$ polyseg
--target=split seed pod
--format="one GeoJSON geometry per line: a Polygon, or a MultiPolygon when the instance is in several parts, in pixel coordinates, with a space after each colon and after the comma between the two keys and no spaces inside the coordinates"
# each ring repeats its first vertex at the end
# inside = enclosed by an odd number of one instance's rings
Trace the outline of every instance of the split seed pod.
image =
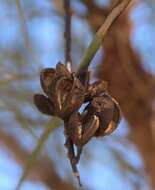
{"type": "Polygon", "coordinates": [[[104,94],[101,96],[96,97],[87,105],[82,114],[76,111],[71,115],[68,123],[69,125],[70,138],[71,138],[77,147],[85,145],[93,136],[100,137],[98,136],[103,136],[111,134],[117,127],[119,123],[121,115],[121,113],[120,108],[116,100],[109,95],[108,94],[104,94]]]}
{"type": "Polygon", "coordinates": [[[45,95],[40,94],[36,94],[34,97],[35,104],[39,110],[40,111],[45,114],[57,116],[63,119],[68,118],[71,114],[74,111],[79,109],[82,104],[84,100],[84,95],[85,89],[80,80],[76,77],[74,73],[70,73],[64,65],[60,63],[58,63],[56,67],[56,69],[50,68],[43,69],[41,72],[40,79],[41,85],[45,95]]]}

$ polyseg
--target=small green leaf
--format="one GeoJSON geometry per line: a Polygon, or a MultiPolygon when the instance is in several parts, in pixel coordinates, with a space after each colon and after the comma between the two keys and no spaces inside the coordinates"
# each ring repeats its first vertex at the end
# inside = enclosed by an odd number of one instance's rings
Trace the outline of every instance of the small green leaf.
{"type": "Polygon", "coordinates": [[[21,187],[23,183],[28,175],[29,171],[32,169],[33,165],[35,162],[39,154],[40,154],[43,147],[45,143],[54,129],[55,129],[59,126],[60,120],[57,118],[53,118],[51,122],[50,120],[50,123],[48,123],[47,127],[41,137],[38,141],[38,142],[35,149],[32,152],[23,170],[23,172],[17,185],[16,190],[19,190],[21,187]]]}

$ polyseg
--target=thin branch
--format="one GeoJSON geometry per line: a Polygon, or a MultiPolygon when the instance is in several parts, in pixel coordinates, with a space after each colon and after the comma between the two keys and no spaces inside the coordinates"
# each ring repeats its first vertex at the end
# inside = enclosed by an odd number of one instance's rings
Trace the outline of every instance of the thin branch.
{"type": "Polygon", "coordinates": [[[39,76],[35,74],[32,76],[25,74],[12,74],[12,75],[7,77],[3,79],[0,79],[0,85],[5,85],[11,82],[15,81],[24,80],[28,80],[35,79],[35,77],[39,76]]]}
{"type": "Polygon", "coordinates": [[[31,57],[34,62],[35,63],[39,63],[41,66],[41,61],[39,60],[37,56],[35,56],[33,50],[29,34],[26,23],[26,21],[22,6],[21,1],[22,0],[14,0],[16,1],[17,13],[18,11],[20,25],[21,31],[23,35],[24,44],[26,48],[27,52],[31,57]]]}
{"type": "Polygon", "coordinates": [[[43,147],[50,135],[53,130],[59,126],[59,122],[61,122],[56,118],[55,117],[52,121],[52,123],[50,122],[47,127],[46,129],[38,141],[36,146],[35,149],[34,149],[29,157],[29,159],[24,168],[23,172],[17,185],[16,190],[22,189],[21,188],[21,187],[25,180],[28,175],[28,174],[35,163],[35,161],[36,161],[39,154],[40,154],[43,147]]]}
{"type": "Polygon", "coordinates": [[[19,17],[20,24],[22,33],[23,33],[24,42],[27,49],[29,53],[33,50],[32,49],[30,41],[29,36],[26,25],[26,22],[23,12],[20,0],[16,0],[16,5],[19,17]]]}
{"type": "Polygon", "coordinates": [[[105,21],[101,27],[99,29],[95,35],[86,52],[79,66],[77,73],[79,73],[83,70],[87,69],[90,64],[91,61],[95,55],[97,51],[101,45],[107,32],[113,23],[121,14],[124,10],[129,4],[132,1],[130,0],[123,0],[123,1],[115,6],[107,17],[105,21]]]}
{"type": "Polygon", "coordinates": [[[65,35],[64,33],[66,43],[65,46],[66,46],[65,49],[65,60],[67,67],[69,67],[70,70],[71,68],[71,62],[72,64],[71,55],[71,11],[70,4],[70,0],[64,0],[65,17],[65,35]]]}

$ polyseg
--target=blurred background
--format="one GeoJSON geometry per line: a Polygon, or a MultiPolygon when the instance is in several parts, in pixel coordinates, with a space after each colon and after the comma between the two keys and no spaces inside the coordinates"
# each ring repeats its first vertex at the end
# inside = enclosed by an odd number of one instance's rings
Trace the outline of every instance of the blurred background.
{"type": "MultiPolygon", "coordinates": [[[[119,128],[110,136],[97,139],[93,138],[85,147],[78,166],[79,168],[84,189],[89,190],[111,190],[115,189],[120,190],[124,189],[129,190],[155,190],[155,52],[155,4],[154,0],[133,0],[129,7],[113,25],[107,35],[90,68],[92,81],[97,78],[107,80],[109,85],[109,92],[117,99],[121,106],[123,115],[119,128]]],[[[64,12],[62,0],[28,0],[24,1],[0,0],[0,190],[14,190],[19,180],[25,166],[31,153],[35,148],[47,126],[51,124],[52,119],[38,112],[33,103],[33,94],[42,92],[40,85],[39,78],[40,70],[45,67],[54,67],[58,61],[64,62],[64,12]]],[[[31,169],[27,178],[21,188],[21,190],[61,190],[65,189],[70,190],[75,190],[79,189],[76,179],[74,179],[66,153],[64,146],[65,139],[63,135],[63,125],[56,129],[49,137],[40,154],[38,155],[34,165],[31,169]]],[[[72,53],[75,70],[92,38],[94,33],[101,25],[117,0],[72,0],[72,53]]]]}

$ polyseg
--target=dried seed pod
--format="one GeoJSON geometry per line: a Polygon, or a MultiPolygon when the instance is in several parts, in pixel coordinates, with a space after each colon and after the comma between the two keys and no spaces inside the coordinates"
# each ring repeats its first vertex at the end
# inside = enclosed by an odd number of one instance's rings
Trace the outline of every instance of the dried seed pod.
{"type": "Polygon", "coordinates": [[[117,127],[120,121],[121,116],[121,112],[120,107],[117,101],[108,94],[104,94],[101,96],[95,97],[88,105],[85,109],[85,110],[87,113],[86,117],[90,118],[89,117],[94,114],[99,118],[99,123],[100,121],[99,127],[95,133],[95,135],[93,136],[99,137],[97,136],[102,136],[111,134],[117,127]]]}
{"type": "Polygon", "coordinates": [[[47,106],[47,98],[48,96],[49,106],[53,105],[52,106],[52,115],[55,115],[63,119],[65,118],[65,119],[70,116],[72,112],[79,109],[82,104],[84,100],[84,97],[85,89],[80,80],[76,77],[74,73],[70,73],[64,65],[60,63],[58,63],[56,67],[56,69],[50,68],[43,69],[41,72],[40,79],[43,90],[47,96],[41,97],[39,98],[34,97],[36,106],[42,113],[46,113],[47,114],[44,110],[43,105],[44,107],[43,103],[44,101],[46,108],[47,106]],[[41,104],[40,100],[41,101],[43,102],[41,104]],[[45,101],[46,98],[46,103],[45,101]]]}
{"type": "Polygon", "coordinates": [[[85,93],[85,102],[92,100],[93,98],[98,96],[107,91],[107,82],[102,80],[98,80],[100,81],[97,81],[93,83],[88,85],[87,90],[85,93]]]}
{"type": "MultiPolygon", "coordinates": [[[[82,151],[84,145],[90,141],[92,137],[96,137],[108,135],[112,133],[116,128],[117,127],[120,120],[120,108],[116,100],[109,95],[107,94],[102,94],[101,96],[97,96],[93,98],[92,99],[81,114],[77,111],[71,114],[71,115],[67,121],[66,126],[67,126],[66,137],[68,140],[69,138],[71,142],[70,147],[74,145],[76,145],[77,149],[77,152],[75,156],[74,149],[73,147],[72,150],[69,147],[68,149],[71,153],[72,157],[69,157],[70,160],[72,164],[76,167],[76,165],[79,161],[82,151]]],[[[90,97],[92,97],[97,94],[97,93],[93,91],[90,97]]],[[[97,83],[97,87],[99,86],[97,83]]],[[[90,89],[94,89],[93,87],[90,89]]],[[[99,90],[97,91],[100,91],[100,87],[99,90]]]]}
{"type": "Polygon", "coordinates": [[[89,75],[90,73],[86,70],[83,71],[76,76],[75,74],[70,72],[62,63],[58,63],[55,69],[51,68],[47,68],[42,70],[40,76],[40,83],[45,95],[40,94],[36,94],[34,97],[35,105],[37,106],[38,110],[45,114],[50,115],[57,116],[63,119],[65,131],[66,141],[65,145],[68,151],[68,157],[70,161],[74,175],[78,178],[80,184],[80,176],[77,168],[77,164],[80,158],[82,151],[84,145],[89,142],[92,137],[96,137],[108,135],[112,133],[116,128],[120,120],[121,111],[119,105],[115,99],[110,96],[107,92],[107,81],[97,81],[89,85],[89,75]],[[87,102],[88,103],[83,112],[79,113],[78,111],[82,104],[87,102]],[[75,146],[77,147],[76,152],[75,151],[75,146]]]}
{"type": "Polygon", "coordinates": [[[34,100],[35,104],[40,112],[41,112],[47,115],[53,115],[53,116],[55,115],[54,111],[54,107],[53,103],[49,100],[50,99],[41,94],[35,94],[34,96],[34,100]]]}
{"type": "Polygon", "coordinates": [[[81,114],[77,111],[72,114],[71,115],[68,122],[68,130],[69,136],[72,140],[76,146],[81,146],[85,145],[93,136],[99,137],[97,136],[102,136],[111,134],[116,128],[117,127],[120,120],[120,108],[116,100],[109,95],[108,94],[104,94],[104,95],[93,98],[93,99],[86,107],[83,113],[81,114]]]}
{"type": "Polygon", "coordinates": [[[52,82],[54,78],[55,73],[55,69],[51,68],[46,68],[42,70],[40,76],[40,80],[41,86],[44,92],[47,96],[50,94],[50,89],[52,82]]]}
{"type": "Polygon", "coordinates": [[[78,147],[85,145],[91,138],[95,133],[99,126],[99,118],[95,115],[94,114],[89,116],[89,118],[85,116],[86,117],[82,117],[82,115],[78,112],[74,112],[70,117],[68,122],[70,135],[69,135],[72,140],[77,147],[80,146],[78,147]]]}

